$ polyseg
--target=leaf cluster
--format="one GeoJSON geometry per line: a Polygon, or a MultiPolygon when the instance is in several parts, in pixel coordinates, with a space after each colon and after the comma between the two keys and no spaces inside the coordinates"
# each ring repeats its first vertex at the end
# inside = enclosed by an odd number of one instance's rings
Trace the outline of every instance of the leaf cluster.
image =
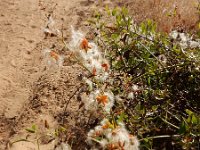
{"type": "Polygon", "coordinates": [[[191,49],[192,48],[183,49],[180,44],[172,39],[165,33],[161,33],[157,32],[155,23],[149,19],[139,24],[135,24],[133,20],[128,14],[128,10],[125,8],[116,8],[112,10],[106,7],[106,14],[102,14],[94,15],[94,20],[90,22],[99,33],[96,39],[99,45],[104,51],[106,56],[109,58],[113,74],[111,87],[113,92],[120,97],[123,101],[118,102],[113,112],[121,111],[123,115],[116,113],[116,117],[122,119],[123,116],[126,116],[125,120],[128,126],[130,131],[136,134],[140,137],[142,145],[141,148],[148,149],[154,148],[158,149],[165,148],[169,149],[173,147],[177,149],[193,149],[197,148],[199,142],[200,128],[199,124],[200,108],[200,50],[199,48],[191,49]],[[139,88],[136,92],[130,88],[136,84],[139,88]],[[134,97],[130,99],[126,97],[132,90],[134,97]]]}

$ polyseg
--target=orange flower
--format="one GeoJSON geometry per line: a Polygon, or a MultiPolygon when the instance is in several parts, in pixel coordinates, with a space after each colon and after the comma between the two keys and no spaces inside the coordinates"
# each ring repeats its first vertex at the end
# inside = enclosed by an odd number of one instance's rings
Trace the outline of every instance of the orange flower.
{"type": "Polygon", "coordinates": [[[115,149],[115,145],[114,144],[110,144],[107,146],[108,150],[114,150],[115,149]]]}
{"type": "Polygon", "coordinates": [[[125,142],[121,143],[123,142],[118,141],[119,148],[122,150],[124,150],[125,142]]]}
{"type": "Polygon", "coordinates": [[[108,103],[108,97],[105,95],[101,95],[96,98],[99,104],[100,103],[101,103],[105,106],[106,103],[108,103]]]}
{"type": "Polygon", "coordinates": [[[107,72],[109,67],[107,63],[105,63],[101,65],[105,70],[107,72]]]}
{"type": "Polygon", "coordinates": [[[92,75],[96,76],[96,72],[97,72],[96,68],[94,67],[92,71],[92,75]]]}
{"type": "Polygon", "coordinates": [[[94,138],[98,137],[102,135],[102,131],[95,131],[93,135],[91,136],[94,138]]]}
{"type": "Polygon", "coordinates": [[[132,138],[135,137],[131,134],[129,134],[129,138],[132,138]]]}
{"type": "Polygon", "coordinates": [[[109,143],[107,147],[108,149],[109,150],[118,150],[119,147],[116,145],[112,143],[110,145],[109,143]]]}
{"type": "Polygon", "coordinates": [[[107,123],[101,127],[103,128],[101,129],[108,129],[110,127],[109,123],[107,123]]]}
{"type": "Polygon", "coordinates": [[[50,56],[56,60],[57,62],[59,58],[59,56],[55,51],[51,51],[50,54],[50,56]]]}
{"type": "Polygon", "coordinates": [[[86,38],[84,38],[81,43],[80,45],[81,49],[84,49],[87,53],[88,49],[90,49],[91,47],[90,45],[89,47],[88,40],[86,38]]]}

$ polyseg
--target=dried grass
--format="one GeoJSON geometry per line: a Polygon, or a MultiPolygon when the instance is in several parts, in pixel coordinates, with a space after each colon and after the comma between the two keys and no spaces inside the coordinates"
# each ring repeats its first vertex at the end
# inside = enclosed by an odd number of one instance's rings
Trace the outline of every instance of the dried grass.
{"type": "Polygon", "coordinates": [[[158,26],[158,30],[163,31],[169,32],[174,29],[178,29],[194,31],[197,27],[197,24],[199,20],[199,16],[197,8],[198,4],[198,0],[133,0],[124,0],[124,2],[128,7],[132,16],[135,18],[136,22],[140,22],[145,20],[149,18],[157,22],[158,26]]]}

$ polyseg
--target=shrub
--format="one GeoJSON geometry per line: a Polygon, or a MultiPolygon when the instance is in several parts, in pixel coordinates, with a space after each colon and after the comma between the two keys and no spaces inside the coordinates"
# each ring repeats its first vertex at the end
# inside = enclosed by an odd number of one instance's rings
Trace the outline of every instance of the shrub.
{"type": "Polygon", "coordinates": [[[181,33],[175,31],[168,35],[164,33],[158,33],[156,30],[156,25],[153,21],[149,20],[137,25],[128,14],[127,8],[116,8],[112,10],[106,8],[107,14],[96,13],[90,22],[97,35],[95,39],[105,55],[109,59],[110,63],[111,73],[108,80],[106,80],[107,87],[109,87],[117,99],[112,110],[112,114],[115,119],[121,119],[125,122],[129,129],[134,135],[138,135],[141,142],[141,149],[148,149],[175,148],[178,149],[195,149],[198,147],[200,131],[200,102],[200,61],[199,40],[192,38],[189,34],[181,33]]]}

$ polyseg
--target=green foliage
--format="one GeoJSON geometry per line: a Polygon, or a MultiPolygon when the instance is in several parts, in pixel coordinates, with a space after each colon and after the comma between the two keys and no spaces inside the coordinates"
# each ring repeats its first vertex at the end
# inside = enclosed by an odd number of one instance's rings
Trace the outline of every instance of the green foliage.
{"type": "Polygon", "coordinates": [[[117,107],[112,111],[117,112],[119,108],[124,110],[123,114],[117,117],[120,120],[126,121],[129,127],[129,130],[139,136],[141,140],[141,148],[146,149],[160,149],[164,147],[168,149],[173,148],[195,149],[198,146],[200,133],[200,102],[200,74],[199,70],[200,62],[200,48],[192,49],[188,48],[183,50],[177,42],[173,41],[164,33],[158,33],[156,30],[156,25],[153,21],[149,20],[136,25],[130,16],[128,16],[128,10],[125,8],[117,8],[110,10],[107,6],[106,10],[107,14],[96,16],[91,24],[100,32],[96,39],[96,40],[105,52],[110,61],[113,74],[113,80],[120,82],[112,84],[112,91],[124,100],[118,103],[121,107],[117,107]],[[127,95],[132,90],[134,94],[134,98],[128,100],[127,95]],[[138,85],[139,89],[136,91],[130,88],[134,85],[138,85]]]}
{"type": "Polygon", "coordinates": [[[32,125],[32,127],[30,128],[26,128],[26,132],[27,131],[30,133],[36,133],[36,125],[32,125]]]}

